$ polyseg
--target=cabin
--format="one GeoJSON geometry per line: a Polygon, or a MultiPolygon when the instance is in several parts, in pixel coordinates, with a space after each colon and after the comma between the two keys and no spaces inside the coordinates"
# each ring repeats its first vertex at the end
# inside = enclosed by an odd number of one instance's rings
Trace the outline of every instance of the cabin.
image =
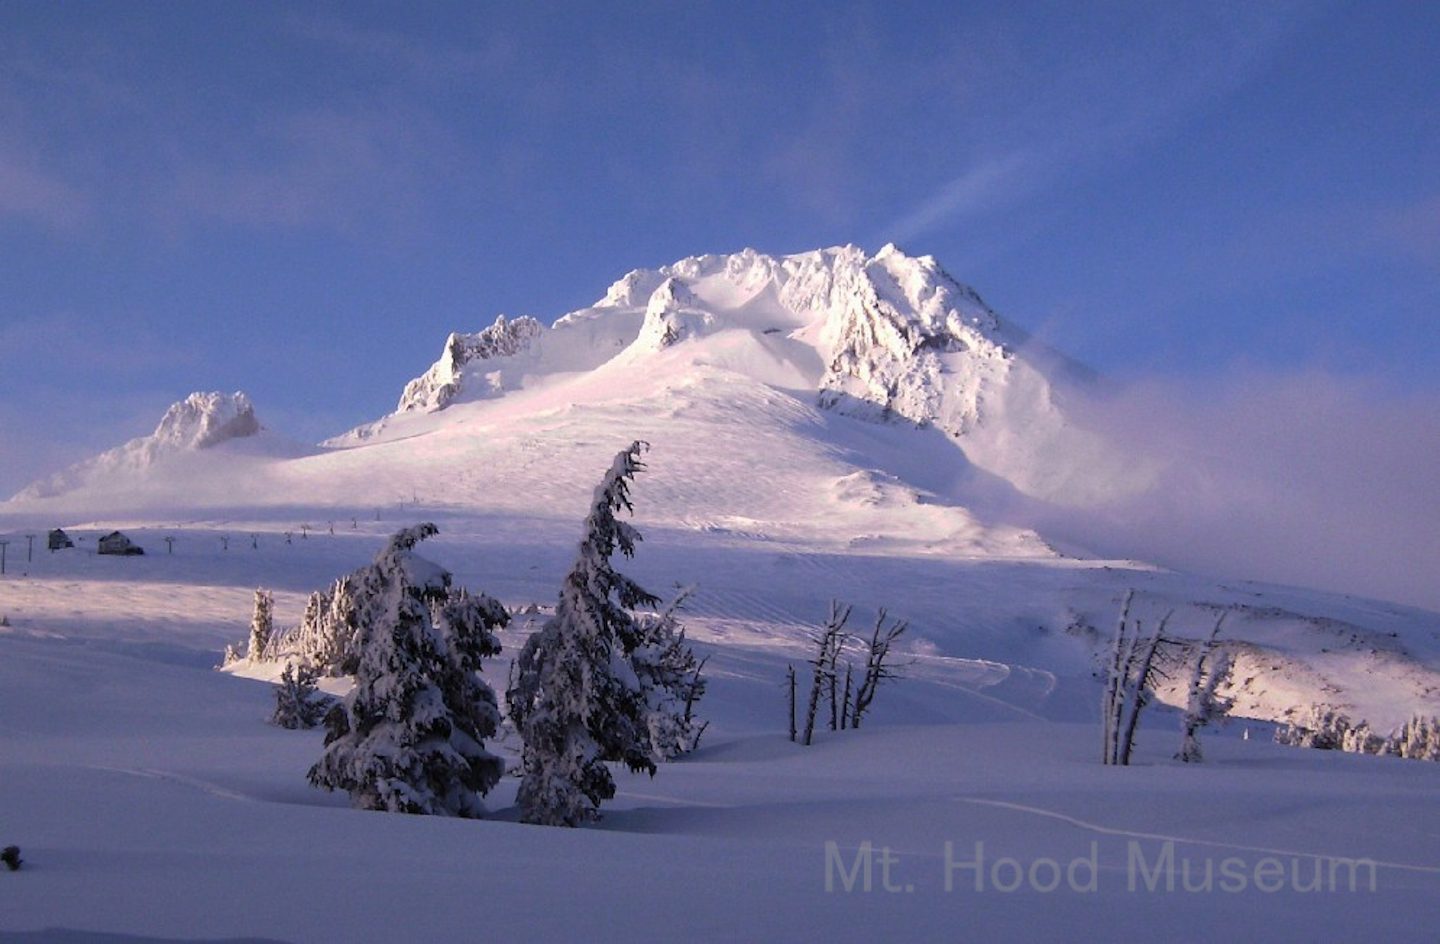
{"type": "Polygon", "coordinates": [[[74,543],[63,529],[56,528],[48,532],[48,550],[53,551],[74,547],[74,543]]]}
{"type": "Polygon", "coordinates": [[[143,548],[136,545],[126,536],[117,530],[100,538],[98,542],[98,553],[104,555],[119,555],[123,556],[144,555],[143,548]]]}

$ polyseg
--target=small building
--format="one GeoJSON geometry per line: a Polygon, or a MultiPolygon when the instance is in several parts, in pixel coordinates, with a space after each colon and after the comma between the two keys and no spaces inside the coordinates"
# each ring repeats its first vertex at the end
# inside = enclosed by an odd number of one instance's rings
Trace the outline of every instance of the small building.
{"type": "Polygon", "coordinates": [[[48,549],[52,551],[74,547],[74,543],[66,533],[61,529],[57,528],[48,532],[48,549]]]}
{"type": "Polygon", "coordinates": [[[98,553],[104,555],[120,555],[125,556],[144,555],[143,549],[132,542],[129,538],[117,530],[100,538],[98,542],[98,553]]]}

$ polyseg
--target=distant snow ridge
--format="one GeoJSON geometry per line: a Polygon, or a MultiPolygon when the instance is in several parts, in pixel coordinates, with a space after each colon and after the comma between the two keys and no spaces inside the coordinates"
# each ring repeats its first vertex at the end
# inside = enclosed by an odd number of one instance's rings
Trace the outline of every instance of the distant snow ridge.
{"type": "MultiPolygon", "coordinates": [[[[535,318],[523,316],[509,321],[502,313],[492,325],[475,334],[452,333],[447,340],[441,357],[425,374],[409,382],[402,393],[396,412],[431,411],[442,409],[458,396],[465,385],[466,366],[476,362],[511,357],[527,350],[544,328],[535,318]]],[[[497,392],[500,388],[497,376],[491,376],[489,392],[497,392]]]]}
{"type": "Polygon", "coordinates": [[[232,440],[256,436],[263,428],[256,417],[252,403],[244,393],[196,392],[169,407],[152,435],[135,439],[28,486],[13,497],[18,500],[52,497],[72,490],[98,478],[145,469],[164,456],[181,452],[207,449],[232,440]]]}
{"type": "Polygon", "coordinates": [[[169,407],[152,437],[132,441],[132,443],[146,443],[150,451],[208,448],[228,440],[252,436],[260,432],[262,427],[256,418],[252,403],[244,393],[196,392],[169,407]]]}

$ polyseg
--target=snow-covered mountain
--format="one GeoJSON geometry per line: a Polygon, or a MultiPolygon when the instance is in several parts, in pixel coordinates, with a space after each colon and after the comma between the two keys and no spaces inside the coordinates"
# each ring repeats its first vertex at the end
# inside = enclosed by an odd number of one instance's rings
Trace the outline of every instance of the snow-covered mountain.
{"type": "MultiPolygon", "coordinates": [[[[1144,484],[1144,472],[1112,459],[1097,438],[1067,420],[1062,407],[1066,388],[1084,382],[1082,370],[1002,320],[974,290],[955,281],[930,257],[912,257],[889,245],[872,256],[852,245],[775,258],[747,249],[734,254],[691,257],[657,269],[634,270],[615,282],[594,306],[564,315],[549,329],[532,317],[500,318],[479,333],[450,335],[437,363],[406,386],[395,413],[434,412],[455,404],[544,386],[609,363],[633,365],[667,349],[689,345],[699,360],[789,392],[812,394],[821,408],[878,421],[906,421],[951,435],[971,464],[1001,477],[1023,493],[1055,502],[1087,504],[1144,484]]],[[[370,439],[390,424],[386,419],[353,432],[347,441],[370,439]]]]}
{"type": "Polygon", "coordinates": [[[265,445],[279,445],[264,437],[265,430],[257,418],[252,404],[246,393],[195,392],[168,408],[152,434],[137,438],[27,486],[13,498],[19,501],[53,497],[88,488],[104,489],[111,486],[129,484],[159,463],[179,455],[212,449],[238,440],[265,441],[265,445]]]}
{"type": "Polygon", "coordinates": [[[0,512],[31,527],[100,520],[245,522],[250,531],[299,531],[320,522],[443,518],[442,531],[468,543],[490,590],[517,604],[546,598],[538,576],[557,566],[550,549],[568,547],[598,473],[632,439],[651,443],[650,469],[636,488],[637,511],[661,582],[700,580],[707,590],[694,603],[701,624],[740,648],[803,640],[831,596],[904,609],[927,658],[951,673],[965,659],[967,682],[1031,711],[1093,710],[1089,675],[1121,594],[1135,587],[1145,620],[1176,610],[1172,631],[1182,639],[1202,637],[1222,612],[1236,652],[1237,712],[1272,721],[1319,703],[1380,725],[1397,723],[1419,708],[1433,712],[1440,687],[1440,638],[1433,613],[1320,593],[1196,578],[1129,561],[1097,561],[1042,534],[1012,512],[1031,503],[1086,505],[1148,485],[1149,472],[1081,426],[1067,407],[1092,382],[1083,370],[1028,338],[930,260],[888,246],[873,255],[849,245],[776,258],[753,251],[695,257],[622,276],[592,306],[566,314],[549,327],[534,317],[500,318],[480,332],[450,334],[438,362],[406,386],[395,412],[309,451],[267,446],[244,396],[198,395],[173,408],[156,432],[31,488],[0,512]]]}
{"type": "MultiPolygon", "coordinates": [[[[171,409],[158,430],[0,505],[10,569],[0,583],[0,808],[28,863],[0,914],[0,932],[70,925],[155,939],[393,940],[399,913],[409,934],[447,940],[481,925],[521,939],[632,939],[679,930],[690,938],[863,940],[954,937],[958,912],[974,938],[1129,939],[1140,912],[1182,939],[1422,940],[1436,889],[1434,763],[1293,749],[1267,743],[1267,723],[1332,708],[1384,734],[1417,712],[1440,715],[1440,616],[1411,608],[1317,591],[1198,576],[1061,550],[1014,512],[1032,502],[1093,503],[1146,480],[1072,415],[1084,373],[1026,338],[928,260],[846,247],[777,258],[752,252],[698,257],[624,276],[595,304],[554,323],[520,317],[447,339],[439,362],[407,386],[396,412],[317,449],[292,448],[263,430],[243,396],[197,395],[171,409]],[[705,740],[697,753],[651,777],[619,771],[604,830],[544,830],[509,822],[517,786],[507,777],[484,800],[499,821],[464,823],[356,812],[304,782],[325,735],[268,726],[278,662],[246,664],[247,677],[212,671],[225,646],[244,638],[258,586],[273,592],[276,627],[296,626],[313,591],[362,566],[395,530],[433,520],[441,531],[425,548],[460,584],[492,595],[516,615],[483,669],[496,690],[569,571],[596,482],[634,439],[651,444],[630,496],[642,545],[621,567],[643,586],[672,600],[677,584],[699,585],[682,612],[687,637],[706,659],[705,740]],[[1222,616],[1237,723],[1207,733],[1203,767],[1173,761],[1178,719],[1156,705],[1140,724],[1135,768],[1100,766],[1098,670],[1123,598],[1133,592],[1132,618],[1175,637],[1159,699],[1177,703],[1202,639],[1222,616]],[[888,684],[862,730],[819,731],[811,748],[786,739],[786,669],[805,669],[831,599],[855,605],[850,630],[867,637],[880,607],[909,622],[888,684]],[[1280,856],[1295,875],[1362,859],[1380,870],[1373,890],[1266,885],[1280,856]],[[1008,885],[1003,863],[1062,863],[1091,855],[1097,888],[1008,885]],[[1254,895],[1188,894],[1210,855],[1255,870],[1254,895]],[[1136,892],[1135,844],[1155,863],[1163,848],[1183,862],[1183,891],[1136,892]],[[122,558],[94,554],[97,539],[118,527],[153,552],[122,558]],[[974,893],[964,868],[984,843],[993,893],[974,893]],[[22,539],[60,525],[77,546],[47,554],[22,539]],[[476,878],[507,862],[506,887],[477,905],[476,878]],[[342,887],[368,890],[343,908],[317,907],[342,887]]],[[[843,661],[864,667],[864,643],[852,640],[843,661]]],[[[514,760],[516,743],[495,737],[486,746],[514,760]]]]}

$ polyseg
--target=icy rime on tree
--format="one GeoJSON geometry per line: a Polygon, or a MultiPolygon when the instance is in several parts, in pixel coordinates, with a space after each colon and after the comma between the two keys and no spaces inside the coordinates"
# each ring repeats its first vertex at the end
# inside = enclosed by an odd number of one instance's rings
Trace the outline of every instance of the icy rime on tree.
{"type": "Polygon", "coordinates": [[[271,719],[272,723],[288,729],[313,728],[320,723],[330,708],[332,699],[318,690],[316,683],[316,673],[310,666],[302,664],[297,668],[294,663],[287,663],[276,688],[276,707],[271,719]]]}
{"type": "Polygon", "coordinates": [[[1181,747],[1175,758],[1188,763],[1198,762],[1203,759],[1199,738],[1199,729],[1222,717],[1232,705],[1232,701],[1219,695],[1218,689],[1229,677],[1232,664],[1230,653],[1216,647],[1216,640],[1226,617],[1222,614],[1200,649],[1187,688],[1186,702],[1181,721],[1181,747]]]}
{"type": "Polygon", "coordinates": [[[630,509],[629,482],[644,467],[639,458],[646,444],[636,442],[618,454],[594,495],[578,559],[562,586],[555,615],[529,639],[519,658],[516,675],[507,695],[511,716],[523,740],[523,778],[516,797],[523,822],[571,827],[597,817],[600,803],[614,796],[615,783],[605,761],[621,761],[633,771],[656,772],[656,760],[694,744],[690,707],[702,691],[697,664],[674,627],[673,612],[637,620],[631,609],[655,605],[659,599],[614,569],[610,560],[617,551],[630,558],[641,535],[615,514],[630,509]]]}
{"type": "Polygon", "coordinates": [[[1101,710],[1103,734],[1102,764],[1129,766],[1140,715],[1153,698],[1154,685],[1164,674],[1160,669],[1157,658],[1163,648],[1173,647],[1173,642],[1164,635],[1173,610],[1162,618],[1156,630],[1147,638],[1143,636],[1143,628],[1137,619],[1132,630],[1129,624],[1129,615],[1134,594],[1132,590],[1125,595],[1113,643],[1101,710]]]}
{"type": "Polygon", "coordinates": [[[274,632],[273,621],[273,593],[258,588],[255,592],[250,632],[247,647],[247,658],[253,662],[258,662],[264,658],[274,632]]]}
{"type": "Polygon", "coordinates": [[[493,631],[508,621],[503,606],[489,597],[453,590],[449,573],[414,553],[414,545],[438,531],[432,523],[399,531],[371,565],[350,575],[356,611],[358,663],[354,690],[326,717],[327,734],[323,756],[309,772],[310,781],[321,788],[347,790],[356,806],[368,809],[472,817],[484,812],[480,799],[503,774],[502,760],[486,751],[483,740],[494,735],[500,717],[495,694],[476,673],[481,658],[499,653],[500,645],[493,631]]]}

